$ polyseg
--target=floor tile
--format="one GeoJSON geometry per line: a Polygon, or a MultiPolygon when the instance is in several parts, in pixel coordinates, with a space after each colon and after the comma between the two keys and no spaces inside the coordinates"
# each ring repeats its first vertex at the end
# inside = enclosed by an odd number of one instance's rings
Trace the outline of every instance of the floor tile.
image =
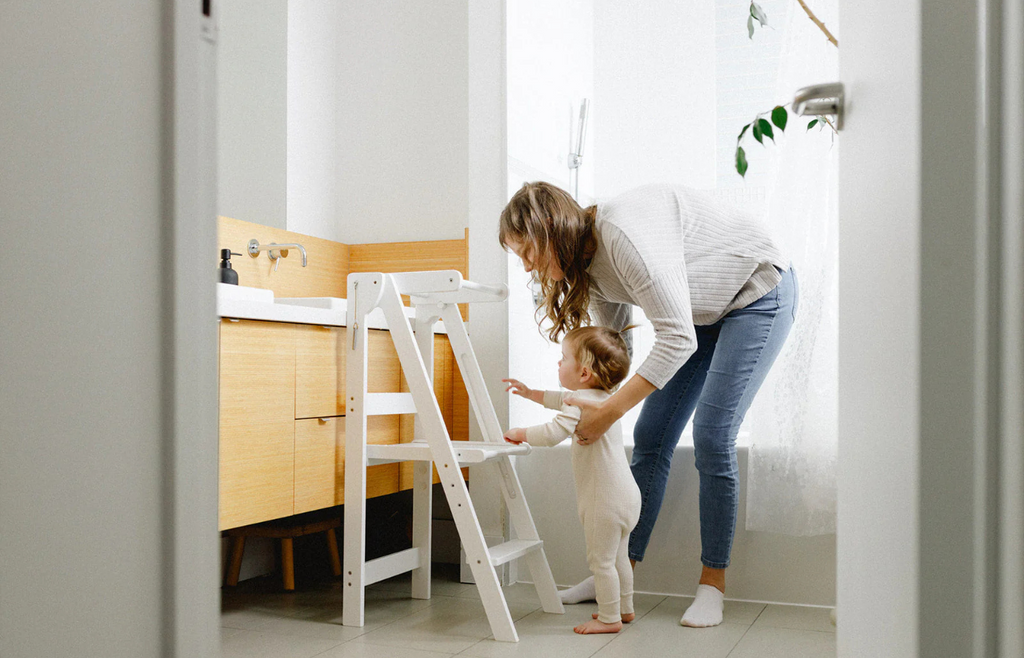
{"type": "Polygon", "coordinates": [[[765,626],[798,630],[808,630],[835,633],[835,628],[830,621],[830,609],[796,606],[768,604],[757,619],[755,626],[765,626]]]}
{"type": "MultiPolygon", "coordinates": [[[[459,653],[492,634],[482,604],[478,601],[457,597],[438,596],[432,599],[431,605],[420,611],[356,638],[352,642],[414,648],[442,653],[459,653]]],[[[533,604],[526,605],[510,601],[509,608],[514,620],[518,620],[534,611],[538,607],[533,604]]]]}
{"type": "MultiPolygon", "coordinates": [[[[458,582],[458,570],[443,567],[433,569],[431,581],[431,596],[462,596],[473,597],[477,591],[476,584],[458,582]]],[[[411,573],[405,573],[371,585],[367,589],[392,591],[411,595],[411,573]]]]}
{"type": "Polygon", "coordinates": [[[826,632],[797,630],[764,626],[759,627],[755,623],[740,641],[729,658],[836,658],[836,637],[834,633],[826,632]]]}
{"type": "Polygon", "coordinates": [[[658,656],[699,656],[703,658],[726,658],[749,629],[749,625],[725,623],[715,627],[698,629],[682,627],[678,623],[678,616],[656,615],[652,612],[630,625],[629,631],[615,636],[609,644],[594,654],[594,658],[650,658],[658,656]]]}
{"type": "MultiPolygon", "coordinates": [[[[264,609],[257,607],[229,610],[222,610],[220,625],[224,628],[229,628],[247,630],[256,630],[261,628],[269,621],[280,619],[290,616],[281,611],[264,609]]],[[[303,610],[299,612],[313,614],[309,611],[303,610]]]]}
{"type": "MultiPolygon", "coordinates": [[[[724,606],[723,623],[750,625],[755,621],[765,608],[765,604],[740,601],[732,601],[726,600],[724,606]]],[[[675,617],[676,624],[693,601],[693,597],[686,597],[668,596],[651,612],[660,616],[675,617]]]]}
{"type": "Polygon", "coordinates": [[[495,642],[475,585],[459,583],[457,569],[435,569],[431,600],[412,600],[409,574],[373,585],[366,590],[364,627],[342,626],[343,582],[326,580],[310,584],[296,592],[283,592],[277,581],[257,579],[223,591],[221,623],[222,658],[445,658],[456,654],[470,658],[500,658],[504,656],[528,656],[532,658],[649,658],[660,655],[688,655],[727,658],[835,658],[835,635],[827,608],[820,608],[726,601],[724,624],[710,629],[683,628],[677,622],[693,598],[642,594],[635,596],[636,620],[617,634],[578,636],[571,629],[597,611],[595,602],[565,606],[565,615],[544,614],[532,583],[520,583],[502,588],[521,639],[518,643],[495,642]]]}
{"type": "Polygon", "coordinates": [[[220,636],[222,641],[226,638],[246,632],[244,630],[232,628],[224,627],[220,627],[220,636]]]}
{"type": "Polygon", "coordinates": [[[419,649],[349,642],[338,646],[316,656],[316,658],[449,658],[454,654],[425,651],[419,649]]]}
{"type": "MultiPolygon", "coordinates": [[[[540,599],[533,584],[527,583],[516,583],[514,584],[502,587],[502,591],[507,601],[514,601],[524,603],[533,603],[540,607],[540,599]]],[[[480,599],[479,590],[474,583],[461,590],[455,595],[463,598],[480,599]]]]}
{"type": "Polygon", "coordinates": [[[516,622],[516,628],[519,638],[519,643],[497,642],[491,636],[475,644],[462,652],[460,656],[495,658],[506,656],[527,656],[531,658],[587,658],[611,641],[614,634],[577,635],[572,628],[587,621],[597,609],[596,604],[565,606],[565,614],[552,614],[537,610],[516,622]]]}
{"type": "Polygon", "coordinates": [[[263,631],[251,631],[236,629],[233,633],[222,637],[221,646],[221,658],[312,658],[340,644],[340,641],[315,638],[280,635],[263,631]]]}

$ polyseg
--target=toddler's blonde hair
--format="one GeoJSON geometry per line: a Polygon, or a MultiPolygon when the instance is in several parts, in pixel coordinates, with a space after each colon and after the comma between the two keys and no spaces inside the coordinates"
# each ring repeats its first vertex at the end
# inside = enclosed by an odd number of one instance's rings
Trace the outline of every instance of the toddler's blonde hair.
{"type": "Polygon", "coordinates": [[[595,326],[578,327],[567,332],[563,340],[569,342],[569,349],[579,364],[591,370],[599,388],[608,391],[612,390],[627,376],[630,366],[630,359],[624,333],[637,325],[632,325],[618,332],[607,327],[595,326]]]}

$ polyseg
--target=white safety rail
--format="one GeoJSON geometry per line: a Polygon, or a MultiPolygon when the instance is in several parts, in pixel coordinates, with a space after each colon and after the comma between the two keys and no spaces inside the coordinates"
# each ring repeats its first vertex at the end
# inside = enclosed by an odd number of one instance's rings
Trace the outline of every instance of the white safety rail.
{"type": "Polygon", "coordinates": [[[345,491],[343,625],[364,626],[364,590],[367,585],[412,570],[412,598],[430,599],[432,484],[432,466],[436,466],[495,639],[514,643],[519,639],[494,567],[524,557],[545,612],[560,614],[564,611],[538,534],[510,456],[529,453],[530,446],[506,443],[457,304],[505,301],[508,289],[464,281],[459,271],[401,273],[353,273],[348,276],[348,335],[345,491]],[[365,560],[366,470],[368,465],[414,460],[413,548],[369,561],[365,560]],[[433,390],[433,324],[443,321],[477,421],[485,440],[476,442],[451,441],[433,390]],[[517,539],[488,548],[459,466],[495,461],[501,476],[498,480],[517,539]],[[384,312],[410,391],[406,393],[367,393],[367,315],[379,307],[384,312]],[[413,442],[394,445],[368,445],[366,441],[368,416],[416,413],[413,442]],[[412,325],[406,318],[401,297],[408,294],[417,312],[412,325]]]}

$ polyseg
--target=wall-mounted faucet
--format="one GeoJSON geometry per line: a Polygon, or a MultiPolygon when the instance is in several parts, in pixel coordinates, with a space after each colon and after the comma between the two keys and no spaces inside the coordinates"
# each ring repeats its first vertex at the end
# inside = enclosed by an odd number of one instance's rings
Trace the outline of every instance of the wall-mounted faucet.
{"type": "Polygon", "coordinates": [[[287,257],[289,248],[295,248],[301,251],[302,259],[302,267],[307,267],[307,255],[303,246],[297,243],[269,243],[265,245],[260,245],[256,239],[249,240],[247,251],[251,257],[256,258],[261,251],[267,251],[270,259],[274,261],[274,270],[276,271],[280,261],[280,258],[287,257]]]}

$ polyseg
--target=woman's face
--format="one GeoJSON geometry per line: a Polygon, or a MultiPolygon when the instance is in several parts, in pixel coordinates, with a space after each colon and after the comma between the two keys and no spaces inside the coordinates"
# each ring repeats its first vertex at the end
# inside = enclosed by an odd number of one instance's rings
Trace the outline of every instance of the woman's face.
{"type": "Polygon", "coordinates": [[[551,248],[545,258],[539,258],[537,246],[531,242],[521,242],[510,240],[507,244],[508,248],[520,258],[527,273],[537,270],[539,274],[553,281],[560,281],[564,278],[564,274],[558,265],[551,248]]]}

